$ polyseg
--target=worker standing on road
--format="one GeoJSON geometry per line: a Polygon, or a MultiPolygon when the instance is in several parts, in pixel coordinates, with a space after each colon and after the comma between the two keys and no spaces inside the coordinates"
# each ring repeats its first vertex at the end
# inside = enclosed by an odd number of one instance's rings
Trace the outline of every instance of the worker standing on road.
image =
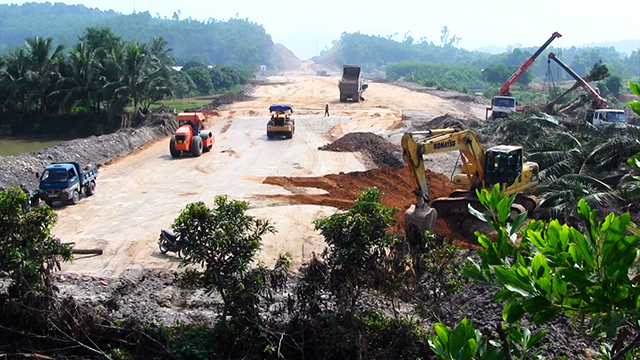
{"type": "Polygon", "coordinates": [[[328,117],[330,116],[329,113],[329,105],[327,102],[325,105],[325,112],[324,116],[328,117]]]}

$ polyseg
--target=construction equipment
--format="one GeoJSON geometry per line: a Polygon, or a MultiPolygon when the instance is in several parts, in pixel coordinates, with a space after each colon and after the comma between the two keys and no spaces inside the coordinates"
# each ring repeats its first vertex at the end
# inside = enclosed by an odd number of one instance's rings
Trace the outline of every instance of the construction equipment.
{"type": "Polygon", "coordinates": [[[343,73],[339,82],[340,98],[340,102],[345,102],[349,101],[356,102],[363,100],[362,93],[368,88],[368,84],[365,80],[361,78],[361,69],[360,65],[343,65],[343,73]]]}
{"type": "Polygon", "coordinates": [[[271,116],[267,124],[267,135],[268,139],[272,139],[278,136],[283,136],[287,139],[291,139],[295,131],[295,120],[290,116],[293,112],[291,105],[287,104],[272,104],[269,109],[271,116]]]}
{"type": "MultiPolygon", "coordinates": [[[[586,111],[585,120],[597,126],[608,126],[606,125],[620,126],[626,123],[626,114],[623,110],[615,109],[607,109],[608,102],[600,94],[598,90],[594,88],[574,71],[557,57],[552,51],[548,56],[548,65],[552,60],[556,63],[580,84],[592,98],[591,108],[586,111]]],[[[553,105],[560,99],[557,98],[547,104],[548,110],[553,108],[553,105]]]]}
{"type": "Polygon", "coordinates": [[[39,196],[47,205],[52,206],[54,201],[63,201],[75,205],[80,201],[80,196],[83,192],[87,197],[95,194],[98,169],[97,165],[93,164],[82,169],[78,162],[55,162],[48,165],[41,176],[37,174],[40,179],[39,188],[39,196]]]}
{"type": "Polygon", "coordinates": [[[190,153],[196,157],[200,156],[203,152],[207,152],[211,150],[215,141],[215,138],[210,131],[199,131],[204,127],[203,122],[205,118],[204,114],[200,112],[185,112],[177,114],[177,119],[179,127],[171,138],[169,146],[171,157],[179,157],[185,152],[190,153]]]}
{"type": "Polygon", "coordinates": [[[416,202],[404,214],[405,228],[408,232],[413,225],[423,232],[427,230],[433,231],[437,215],[468,214],[468,204],[483,212],[475,193],[476,189],[490,189],[498,183],[507,195],[517,194],[512,210],[517,212],[532,211],[537,207],[537,200],[533,197],[525,196],[520,193],[537,186],[539,169],[537,163],[524,161],[523,148],[519,146],[499,145],[485,151],[474,133],[469,130],[458,130],[449,128],[404,133],[402,139],[403,156],[415,187],[416,202]],[[423,155],[447,152],[449,151],[460,151],[462,163],[462,172],[454,176],[453,183],[457,189],[450,196],[431,200],[429,195],[423,155]],[[417,142],[413,136],[425,136],[423,140],[417,142]]]}
{"type": "Polygon", "coordinates": [[[510,87],[528,68],[535,60],[550,44],[553,40],[562,36],[559,32],[554,32],[548,40],[507,80],[501,88],[499,95],[493,97],[491,107],[486,107],[486,119],[489,119],[489,111],[491,111],[491,119],[506,118],[508,113],[517,111],[516,104],[516,99],[510,94],[510,87]]]}

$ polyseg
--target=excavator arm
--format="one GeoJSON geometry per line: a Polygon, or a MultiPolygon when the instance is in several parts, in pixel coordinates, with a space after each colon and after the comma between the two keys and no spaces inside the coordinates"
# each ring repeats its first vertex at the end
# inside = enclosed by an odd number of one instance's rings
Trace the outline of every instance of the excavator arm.
{"type": "Polygon", "coordinates": [[[460,151],[462,163],[462,173],[466,175],[468,184],[473,188],[479,188],[483,187],[485,153],[475,134],[469,130],[458,130],[451,128],[405,133],[401,141],[405,163],[414,184],[414,193],[416,197],[416,202],[405,214],[405,226],[408,227],[413,224],[423,230],[432,230],[438,213],[430,205],[430,199],[423,155],[441,153],[453,151],[460,151]],[[426,138],[418,143],[413,136],[425,136],[426,138]]]}

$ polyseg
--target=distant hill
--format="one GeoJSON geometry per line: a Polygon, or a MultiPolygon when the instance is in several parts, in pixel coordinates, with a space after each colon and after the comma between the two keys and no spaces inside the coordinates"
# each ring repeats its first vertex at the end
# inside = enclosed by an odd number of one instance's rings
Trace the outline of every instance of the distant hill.
{"type": "Polygon", "coordinates": [[[625,53],[628,57],[634,51],[638,51],[640,48],[640,39],[628,39],[630,40],[613,41],[609,41],[597,43],[590,43],[577,46],[578,48],[601,47],[614,47],[619,53],[625,53]]]}
{"type": "Polygon", "coordinates": [[[104,11],[79,5],[53,4],[47,3],[26,3],[22,5],[14,5],[0,4],[0,53],[23,45],[26,39],[37,37],[54,39],[54,45],[61,45],[67,48],[75,46],[87,27],[109,27],[125,41],[150,42],[157,36],[165,39],[179,65],[191,60],[214,64],[222,64],[237,68],[266,64],[271,68],[280,68],[284,65],[274,61],[273,41],[270,35],[266,33],[263,26],[244,19],[230,19],[226,21],[212,20],[205,22],[189,19],[173,19],[154,17],[148,12],[142,12],[125,15],[111,11],[104,11]]]}
{"type": "Polygon", "coordinates": [[[502,47],[493,45],[483,47],[474,49],[471,51],[483,52],[481,53],[498,54],[504,53],[507,51],[506,47],[502,47]]]}
{"type": "MultiPolygon", "coordinates": [[[[577,46],[575,48],[588,48],[601,47],[605,48],[614,47],[616,51],[627,56],[631,55],[632,52],[640,49],[640,39],[628,39],[630,40],[613,41],[609,41],[597,43],[594,42],[577,46]]],[[[507,52],[507,48],[493,45],[483,47],[475,49],[471,51],[475,51],[492,54],[501,54],[507,52]]]]}

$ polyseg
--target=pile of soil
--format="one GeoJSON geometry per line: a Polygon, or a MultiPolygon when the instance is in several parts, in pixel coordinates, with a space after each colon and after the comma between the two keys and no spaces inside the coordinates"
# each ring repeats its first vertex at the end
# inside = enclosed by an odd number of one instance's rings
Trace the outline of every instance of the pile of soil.
{"type": "Polygon", "coordinates": [[[369,132],[356,132],[349,133],[332,143],[322,146],[317,149],[321,150],[339,152],[354,152],[361,151],[363,155],[377,167],[387,166],[395,168],[404,168],[404,163],[402,160],[402,152],[399,147],[388,142],[379,136],[369,132]]]}
{"type": "Polygon", "coordinates": [[[127,154],[154,140],[162,138],[174,133],[177,127],[174,114],[168,114],[148,115],[142,122],[141,128],[127,128],[114,133],[61,142],[50,148],[46,148],[36,152],[28,153],[17,156],[3,156],[0,165],[0,187],[5,188],[12,186],[19,186],[22,182],[30,189],[37,189],[39,184],[37,174],[42,172],[51,162],[61,162],[78,161],[82,166],[92,163],[100,165],[105,164],[116,158],[127,154]]]}
{"type": "MultiPolygon", "coordinates": [[[[322,150],[350,152],[359,151],[373,163],[381,167],[362,172],[331,174],[320,177],[267,177],[262,183],[280,186],[290,191],[293,195],[274,195],[268,197],[297,204],[308,204],[334,207],[346,211],[353,203],[358,193],[374,185],[383,192],[381,202],[388,206],[398,208],[397,222],[391,231],[404,232],[403,214],[416,200],[413,183],[410,175],[405,168],[400,149],[375,134],[363,132],[357,132],[348,134],[332,143],[318,148],[322,150]],[[315,188],[325,190],[328,194],[318,195],[311,195],[299,190],[301,188],[315,188]]],[[[438,217],[434,232],[452,239],[459,245],[472,246],[477,245],[477,238],[474,231],[481,228],[484,224],[471,217],[459,217],[452,218],[438,217]]],[[[455,188],[448,177],[427,169],[426,174],[431,198],[448,197],[455,188]]],[[[447,115],[434,119],[439,127],[450,122],[460,122],[454,118],[447,115]]]]}
{"type": "Polygon", "coordinates": [[[228,94],[223,94],[215,98],[212,102],[207,105],[193,110],[196,111],[200,111],[204,112],[217,110],[222,106],[231,104],[237,102],[248,101],[254,98],[244,93],[230,93],[228,94]]]}

